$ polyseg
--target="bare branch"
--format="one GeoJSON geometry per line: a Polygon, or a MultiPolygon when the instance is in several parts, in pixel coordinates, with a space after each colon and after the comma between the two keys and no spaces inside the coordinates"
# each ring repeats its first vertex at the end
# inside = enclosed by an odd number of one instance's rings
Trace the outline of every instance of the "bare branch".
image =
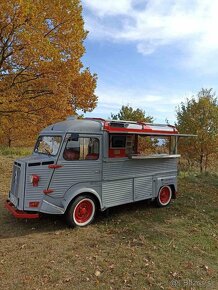
{"type": "Polygon", "coordinates": [[[67,22],[68,21],[64,21],[58,24],[44,35],[44,37],[47,37],[50,33],[63,24],[67,22]]]}

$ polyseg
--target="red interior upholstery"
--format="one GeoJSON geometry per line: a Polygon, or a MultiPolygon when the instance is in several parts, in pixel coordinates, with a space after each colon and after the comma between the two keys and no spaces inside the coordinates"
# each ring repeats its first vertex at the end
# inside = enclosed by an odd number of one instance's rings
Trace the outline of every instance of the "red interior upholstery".
{"type": "Polygon", "coordinates": [[[88,160],[97,160],[99,158],[99,154],[95,153],[89,153],[91,154],[87,154],[85,159],[88,160]]]}
{"type": "Polygon", "coordinates": [[[69,148],[71,149],[65,149],[63,156],[64,156],[64,159],[69,160],[79,160],[80,154],[79,152],[74,150],[75,149],[69,148]]]}

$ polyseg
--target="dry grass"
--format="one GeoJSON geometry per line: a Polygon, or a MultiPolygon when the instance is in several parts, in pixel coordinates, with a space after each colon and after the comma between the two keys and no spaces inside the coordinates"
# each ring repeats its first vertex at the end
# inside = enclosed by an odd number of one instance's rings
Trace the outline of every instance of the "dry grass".
{"type": "Polygon", "coordinates": [[[217,176],[209,176],[201,178],[195,176],[180,178],[179,185],[180,197],[170,206],[160,210],[145,202],[114,208],[108,216],[101,214],[93,225],[79,229],[70,229],[66,227],[64,222],[60,217],[45,216],[39,220],[15,220],[3,207],[10,181],[12,158],[0,156],[0,289],[89,289],[211,289],[217,289],[217,276],[218,266],[217,262],[218,250],[217,242],[218,234],[216,222],[217,216],[218,189],[217,176]]]}

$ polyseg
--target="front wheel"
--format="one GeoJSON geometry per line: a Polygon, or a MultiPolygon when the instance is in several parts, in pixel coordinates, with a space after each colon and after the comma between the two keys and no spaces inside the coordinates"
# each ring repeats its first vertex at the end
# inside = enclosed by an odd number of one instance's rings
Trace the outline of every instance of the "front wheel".
{"type": "Polygon", "coordinates": [[[74,227],[76,226],[83,227],[91,223],[94,219],[96,211],[96,205],[94,200],[92,197],[84,195],[80,195],[82,196],[77,197],[70,206],[66,214],[66,220],[69,226],[74,227]]]}
{"type": "Polygon", "coordinates": [[[160,188],[158,195],[156,199],[157,206],[160,207],[164,207],[168,205],[171,201],[172,197],[172,190],[170,186],[164,186],[160,188]]]}

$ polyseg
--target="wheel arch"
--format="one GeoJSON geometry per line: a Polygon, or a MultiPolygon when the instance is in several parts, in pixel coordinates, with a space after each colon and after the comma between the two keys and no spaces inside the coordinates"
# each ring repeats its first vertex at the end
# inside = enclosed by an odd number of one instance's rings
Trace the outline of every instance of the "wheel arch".
{"type": "Polygon", "coordinates": [[[85,195],[93,198],[95,202],[96,206],[96,209],[102,209],[102,205],[101,200],[99,195],[96,191],[92,189],[85,188],[78,191],[74,192],[74,194],[69,195],[67,199],[66,199],[64,203],[65,213],[70,206],[75,200],[77,198],[80,196],[85,195]]]}

